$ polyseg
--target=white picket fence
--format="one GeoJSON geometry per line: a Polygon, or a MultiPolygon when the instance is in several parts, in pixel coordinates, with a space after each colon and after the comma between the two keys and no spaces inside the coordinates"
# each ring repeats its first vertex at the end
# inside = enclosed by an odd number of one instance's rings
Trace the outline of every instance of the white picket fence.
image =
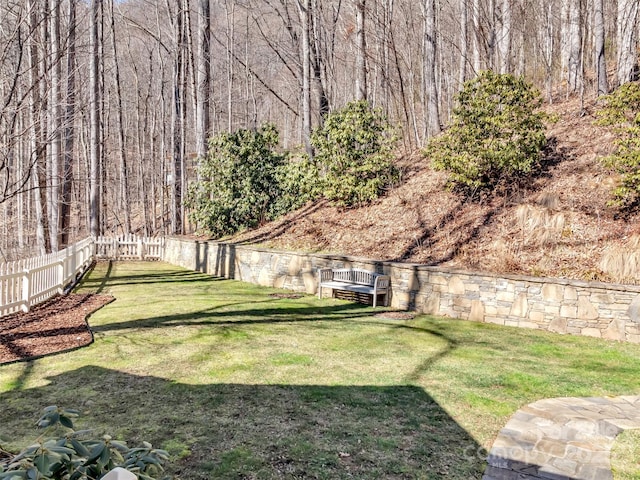
{"type": "Polygon", "coordinates": [[[107,258],[117,260],[162,260],[165,238],[149,238],[129,235],[114,238],[106,237],[88,238],[78,242],[58,252],[42,256],[0,264],[0,317],[19,311],[27,311],[33,306],[63,292],[65,287],[69,285],[84,272],[95,258],[107,258]]]}
{"type": "Polygon", "coordinates": [[[86,269],[93,259],[93,252],[94,246],[91,238],[87,238],[60,251],[46,255],[7,263],[0,263],[0,316],[20,310],[27,311],[34,305],[43,302],[57,293],[61,293],[65,286],[69,284],[82,272],[86,269]]]}
{"type": "Polygon", "coordinates": [[[164,246],[164,238],[139,237],[135,235],[123,235],[118,237],[97,237],[95,240],[95,252],[96,258],[102,258],[118,260],[161,260],[163,256],[164,246]]]}

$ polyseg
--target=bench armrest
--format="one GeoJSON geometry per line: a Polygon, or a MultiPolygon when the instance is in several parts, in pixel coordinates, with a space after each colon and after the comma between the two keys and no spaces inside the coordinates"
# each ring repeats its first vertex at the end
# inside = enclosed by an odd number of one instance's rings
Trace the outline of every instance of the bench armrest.
{"type": "Polygon", "coordinates": [[[374,291],[379,291],[386,290],[389,288],[390,282],[390,276],[386,275],[379,275],[375,277],[374,287],[374,291]]]}
{"type": "Polygon", "coordinates": [[[319,283],[321,283],[325,281],[329,281],[333,280],[333,270],[330,268],[322,268],[318,269],[318,277],[319,283]]]}

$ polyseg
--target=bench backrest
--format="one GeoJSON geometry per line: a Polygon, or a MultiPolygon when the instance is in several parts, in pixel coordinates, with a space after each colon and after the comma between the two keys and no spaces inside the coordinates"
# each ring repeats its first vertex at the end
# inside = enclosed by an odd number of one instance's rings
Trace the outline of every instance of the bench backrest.
{"type": "Polygon", "coordinates": [[[379,274],[365,270],[357,269],[337,269],[333,271],[333,280],[347,282],[357,284],[372,286],[374,285],[376,276],[379,274]]]}

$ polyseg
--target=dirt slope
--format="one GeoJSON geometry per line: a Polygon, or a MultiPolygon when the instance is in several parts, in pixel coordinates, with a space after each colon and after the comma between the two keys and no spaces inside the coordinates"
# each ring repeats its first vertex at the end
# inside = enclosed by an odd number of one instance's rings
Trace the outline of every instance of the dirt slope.
{"type": "Polygon", "coordinates": [[[618,218],[615,210],[607,206],[610,189],[616,180],[600,165],[600,159],[612,150],[612,134],[608,129],[594,125],[595,106],[591,102],[580,115],[579,101],[571,100],[550,106],[546,109],[560,118],[547,128],[551,146],[545,158],[543,172],[528,185],[508,199],[498,198],[479,203],[467,202],[444,188],[446,176],[431,169],[428,161],[417,152],[398,160],[404,171],[404,182],[373,204],[363,208],[341,211],[323,201],[311,204],[279,220],[234,237],[234,241],[277,248],[338,253],[380,259],[499,272],[612,281],[635,281],[617,277],[615,272],[603,267],[601,260],[611,252],[624,252],[633,235],[640,233],[635,215],[626,219],[618,218]]]}

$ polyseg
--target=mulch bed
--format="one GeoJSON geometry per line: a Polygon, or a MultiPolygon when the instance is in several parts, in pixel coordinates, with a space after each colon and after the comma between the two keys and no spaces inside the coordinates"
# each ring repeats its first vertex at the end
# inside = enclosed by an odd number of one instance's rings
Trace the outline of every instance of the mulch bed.
{"type": "Polygon", "coordinates": [[[400,311],[389,311],[385,312],[382,312],[374,315],[378,318],[396,320],[409,320],[415,318],[416,314],[412,312],[400,311]]]}
{"type": "Polygon", "coordinates": [[[93,342],[93,336],[86,320],[88,316],[103,306],[114,300],[113,296],[93,294],[70,294],[56,296],[45,302],[34,307],[28,312],[22,312],[0,317],[0,364],[26,360],[75,349],[85,346],[93,342]]]}
{"type": "Polygon", "coordinates": [[[268,295],[271,296],[269,297],[280,299],[298,299],[303,297],[303,295],[298,293],[273,293],[268,295]]]}

